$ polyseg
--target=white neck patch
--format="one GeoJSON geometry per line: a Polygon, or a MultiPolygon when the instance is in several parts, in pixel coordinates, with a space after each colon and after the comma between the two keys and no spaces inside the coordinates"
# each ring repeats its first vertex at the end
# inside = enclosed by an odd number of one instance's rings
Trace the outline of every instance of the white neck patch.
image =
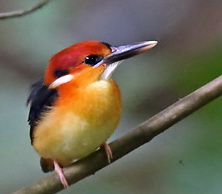
{"type": "Polygon", "coordinates": [[[117,68],[122,61],[118,61],[118,62],[113,63],[107,66],[107,67],[102,74],[101,77],[102,80],[107,80],[111,79],[111,77],[116,68],[117,68]]]}
{"type": "Polygon", "coordinates": [[[64,76],[63,76],[57,79],[51,84],[50,84],[49,88],[52,89],[54,89],[61,85],[70,81],[76,76],[69,74],[64,76]]]}

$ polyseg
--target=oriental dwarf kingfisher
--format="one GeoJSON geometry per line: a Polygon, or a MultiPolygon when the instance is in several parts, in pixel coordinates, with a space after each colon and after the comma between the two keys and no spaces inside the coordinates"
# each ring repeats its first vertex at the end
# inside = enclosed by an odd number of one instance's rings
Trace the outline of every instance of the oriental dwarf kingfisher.
{"type": "Polygon", "coordinates": [[[69,166],[76,160],[83,158],[87,156],[99,148],[103,147],[107,156],[109,163],[113,156],[110,148],[106,142],[116,128],[120,119],[121,109],[121,98],[118,86],[111,78],[114,71],[123,60],[144,52],[154,47],[158,41],[146,41],[135,44],[114,47],[107,43],[96,41],[84,41],[75,44],[55,54],[50,60],[43,79],[32,85],[31,92],[27,102],[30,106],[30,110],[28,120],[30,127],[30,132],[31,144],[40,156],[40,162],[43,172],[56,171],[64,187],[68,187],[68,183],[63,172],[63,167],[69,166]]]}

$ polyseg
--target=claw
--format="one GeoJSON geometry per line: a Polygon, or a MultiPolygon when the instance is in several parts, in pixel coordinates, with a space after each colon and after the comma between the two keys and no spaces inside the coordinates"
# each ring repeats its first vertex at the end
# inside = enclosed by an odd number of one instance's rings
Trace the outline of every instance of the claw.
{"type": "Polygon", "coordinates": [[[67,188],[69,186],[64,174],[63,170],[58,163],[54,160],[53,162],[54,164],[55,170],[60,179],[61,183],[63,184],[64,188],[67,188]]]}
{"type": "Polygon", "coordinates": [[[108,162],[109,163],[111,163],[111,159],[113,159],[113,156],[112,151],[110,147],[107,143],[103,143],[102,146],[105,150],[108,162]]]}

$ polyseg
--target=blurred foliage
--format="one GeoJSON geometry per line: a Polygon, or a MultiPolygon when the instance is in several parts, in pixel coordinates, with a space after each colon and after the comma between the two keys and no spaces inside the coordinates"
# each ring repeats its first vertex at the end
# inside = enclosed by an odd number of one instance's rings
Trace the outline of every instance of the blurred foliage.
{"type": "MultiPolygon", "coordinates": [[[[88,39],[95,39],[105,41],[115,45],[125,44],[145,40],[159,40],[158,46],[149,52],[124,62],[115,73],[114,78],[119,84],[122,92],[123,104],[123,110],[122,119],[118,129],[110,140],[115,139],[154,114],[221,74],[222,54],[221,38],[222,28],[221,18],[222,14],[222,0],[189,0],[185,1],[167,0],[121,0],[117,1],[97,0],[86,1],[74,0],[58,1],[54,0],[45,7],[32,14],[25,17],[0,21],[0,68],[0,134],[0,166],[1,171],[0,182],[0,193],[9,193],[34,182],[45,175],[40,171],[38,156],[30,145],[29,136],[29,128],[26,121],[28,110],[25,106],[30,84],[42,77],[49,57],[58,51],[76,42],[88,39]]],[[[221,128],[222,102],[220,98],[193,114],[156,138],[150,143],[141,147],[120,160],[92,176],[80,182],[61,193],[106,193],[110,194],[135,193],[194,194],[198,193],[207,194],[218,194],[222,192],[221,186],[222,174],[222,153],[221,128]]],[[[0,12],[31,7],[37,2],[33,0],[9,1],[0,0],[0,12]]]]}

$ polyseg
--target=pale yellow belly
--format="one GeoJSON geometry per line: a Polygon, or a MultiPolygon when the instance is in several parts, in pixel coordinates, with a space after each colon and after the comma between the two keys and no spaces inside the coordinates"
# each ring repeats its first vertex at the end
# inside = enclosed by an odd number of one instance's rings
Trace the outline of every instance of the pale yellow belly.
{"type": "MultiPolygon", "coordinates": [[[[46,115],[45,119],[41,121],[36,129],[34,137],[34,147],[41,157],[54,159],[64,166],[69,165],[74,160],[82,158],[88,155],[94,151],[109,138],[116,128],[119,121],[121,105],[119,97],[113,93],[113,90],[109,83],[97,83],[101,89],[101,85],[106,88],[98,92],[98,97],[93,96],[91,90],[95,92],[95,88],[88,88],[85,92],[86,97],[90,94],[89,98],[81,102],[85,104],[80,109],[78,106],[78,111],[70,109],[71,110],[66,111],[61,114],[61,110],[54,110],[46,115]]],[[[76,98],[74,103],[80,103],[76,98]]],[[[70,107],[75,106],[70,103],[70,107]]]]}

